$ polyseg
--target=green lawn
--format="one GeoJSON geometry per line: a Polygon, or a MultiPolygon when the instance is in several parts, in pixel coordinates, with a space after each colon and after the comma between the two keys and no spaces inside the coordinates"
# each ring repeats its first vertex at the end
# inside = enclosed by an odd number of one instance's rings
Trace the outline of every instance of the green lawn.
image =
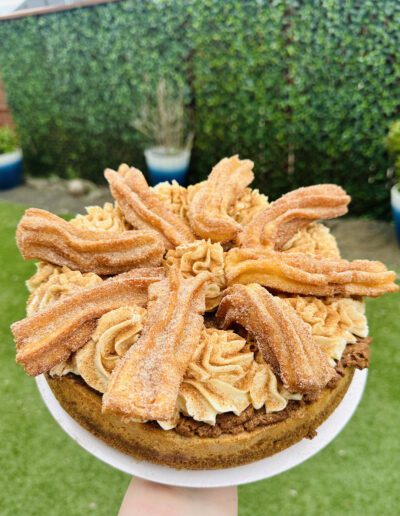
{"type": "MultiPolygon", "coordinates": [[[[0,202],[0,240],[1,244],[0,267],[0,328],[2,344],[0,348],[0,438],[1,442],[0,477],[0,516],[77,516],[91,514],[98,516],[116,515],[129,480],[128,476],[103,464],[84,451],[63,433],[46,410],[40,398],[33,379],[27,377],[14,361],[14,347],[9,330],[10,322],[24,317],[24,305],[27,294],[23,282],[34,270],[33,263],[26,263],[19,257],[14,240],[15,227],[24,209],[20,207],[0,202]]],[[[240,488],[240,516],[293,516],[379,515],[390,516],[400,514],[400,443],[399,439],[400,419],[399,400],[400,342],[400,295],[394,295],[367,302],[371,331],[375,339],[371,369],[364,398],[355,416],[338,438],[314,458],[285,474],[240,488]]]]}

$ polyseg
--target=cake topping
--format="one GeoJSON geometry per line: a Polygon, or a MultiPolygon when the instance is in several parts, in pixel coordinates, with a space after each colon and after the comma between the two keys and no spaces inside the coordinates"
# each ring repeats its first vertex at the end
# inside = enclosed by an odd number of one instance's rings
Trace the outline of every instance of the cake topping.
{"type": "MultiPolygon", "coordinates": [[[[181,412],[192,417],[196,420],[215,425],[217,414],[232,412],[239,416],[251,403],[256,409],[264,406],[267,412],[279,411],[286,407],[288,399],[292,397],[288,392],[278,385],[277,379],[270,368],[259,355],[256,361],[245,339],[231,331],[220,330],[213,328],[203,329],[200,341],[188,367],[179,392],[178,404],[181,412]]],[[[296,395],[296,400],[302,396],[296,395]]]]}
{"type": "Polygon", "coordinates": [[[78,271],[72,271],[67,267],[63,267],[59,273],[48,276],[48,279],[36,288],[29,297],[27,304],[27,316],[31,315],[47,307],[53,303],[60,300],[81,290],[87,288],[100,284],[104,280],[94,273],[82,273],[78,271]]]}
{"type": "Polygon", "coordinates": [[[321,390],[334,375],[334,370],[329,364],[327,358],[313,340],[310,327],[297,314],[291,305],[278,297],[272,295],[258,284],[245,285],[236,285],[226,290],[223,297],[216,316],[223,328],[227,328],[234,323],[241,325],[253,336],[265,360],[272,368],[287,389],[292,392],[306,393],[321,390]]]}
{"type": "Polygon", "coordinates": [[[365,313],[365,303],[351,298],[323,298],[319,299],[314,297],[294,296],[294,297],[285,298],[286,302],[290,303],[302,319],[311,326],[312,335],[315,341],[329,358],[333,360],[332,365],[341,358],[343,352],[347,344],[353,344],[357,342],[357,338],[365,338],[368,334],[368,328],[367,319],[365,313]]]}
{"type": "Polygon", "coordinates": [[[194,195],[189,206],[189,220],[194,231],[199,237],[215,241],[226,242],[234,239],[242,227],[227,213],[255,176],[252,171],[254,164],[249,160],[239,160],[238,155],[230,158],[223,158],[213,169],[208,178],[194,195]]]}
{"type": "Polygon", "coordinates": [[[147,301],[147,290],[150,284],[161,279],[164,273],[162,269],[137,269],[102,282],[100,285],[85,289],[54,303],[47,308],[33,315],[13,324],[11,328],[17,347],[17,362],[22,364],[29,375],[37,375],[47,371],[57,364],[65,360],[75,351],[84,345],[89,339],[93,332],[96,325],[96,319],[105,313],[120,307],[132,304],[145,305],[147,301]]]}
{"type": "Polygon", "coordinates": [[[116,233],[105,231],[93,231],[81,229],[66,221],[46,211],[38,209],[28,209],[19,223],[17,230],[17,244],[24,258],[45,260],[49,262],[83,272],[93,272],[100,275],[107,275],[116,274],[127,271],[135,267],[154,266],[160,265],[164,251],[163,243],[155,232],[146,230],[128,231],[121,233],[116,233]]]}
{"type": "Polygon", "coordinates": [[[76,352],[74,361],[76,365],[75,371],[70,371],[83,377],[86,383],[97,391],[104,393],[107,387],[109,379],[119,360],[137,340],[143,328],[143,324],[146,314],[146,309],[137,305],[124,306],[106,313],[99,319],[95,330],[90,340],[80,349],[76,352]]]}
{"type": "Polygon", "coordinates": [[[62,273],[63,268],[46,262],[36,262],[36,272],[31,278],[26,281],[26,285],[28,289],[31,293],[37,288],[48,281],[50,278],[62,273]]]}
{"type": "Polygon", "coordinates": [[[312,223],[310,225],[298,231],[283,247],[282,251],[289,253],[301,253],[315,255],[327,258],[340,258],[340,252],[337,245],[335,237],[331,234],[329,228],[328,228],[322,224],[312,223]]]}
{"type": "Polygon", "coordinates": [[[154,192],[157,196],[168,208],[174,214],[179,216],[188,223],[189,223],[187,216],[188,208],[188,189],[182,186],[174,179],[170,184],[168,181],[159,183],[152,188],[154,192]]]}
{"type": "Polygon", "coordinates": [[[268,201],[266,196],[260,193],[258,189],[245,188],[242,194],[238,196],[236,200],[228,210],[228,215],[235,219],[240,224],[244,226],[250,223],[252,219],[268,206],[268,201]]]}
{"type": "Polygon", "coordinates": [[[206,310],[211,310],[218,306],[223,290],[226,286],[226,282],[224,270],[224,252],[220,243],[213,243],[209,240],[201,240],[180,246],[173,250],[168,251],[166,258],[166,263],[171,266],[177,266],[181,272],[184,278],[193,277],[202,272],[207,271],[211,273],[211,279],[208,283],[206,289],[206,310]]]}
{"type": "Polygon", "coordinates": [[[79,214],[74,218],[70,220],[70,223],[82,229],[117,232],[122,232],[129,229],[128,225],[123,217],[123,213],[117,205],[115,207],[112,203],[106,202],[103,207],[97,206],[90,206],[85,208],[87,214],[83,215],[79,214]]]}
{"type": "Polygon", "coordinates": [[[301,188],[286,194],[271,204],[248,224],[239,237],[241,247],[269,247],[281,250],[285,243],[300,229],[306,226],[313,221],[334,218],[346,213],[350,198],[343,189],[336,185],[324,184],[301,188]]]}
{"type": "Polygon", "coordinates": [[[105,170],[105,176],[110,185],[112,194],[117,201],[123,212],[125,218],[134,228],[145,229],[150,229],[157,233],[163,238],[165,246],[168,249],[194,240],[194,236],[188,225],[178,216],[168,209],[165,205],[148,185],[142,173],[137,169],[128,167],[127,165],[120,165],[118,173],[110,169],[105,170]]]}
{"type": "Polygon", "coordinates": [[[203,323],[202,313],[205,309],[205,285],[210,277],[209,273],[204,272],[193,278],[185,279],[176,268],[170,268],[166,278],[150,286],[147,317],[141,337],[118,364],[112,375],[106,392],[103,398],[103,411],[116,413],[126,419],[153,420],[169,422],[177,417],[177,401],[179,388],[190,360],[199,342],[203,323]]]}
{"type": "Polygon", "coordinates": [[[382,262],[363,260],[348,261],[343,259],[330,259],[298,253],[284,253],[271,250],[266,251],[234,248],[229,251],[225,258],[225,270],[228,284],[240,283],[244,284],[258,283],[267,287],[289,293],[318,296],[367,296],[374,297],[399,290],[395,283],[396,273],[388,270],[382,262]]]}
{"type": "MultiPolygon", "coordinates": [[[[165,203],[171,211],[179,216],[189,223],[188,212],[189,207],[194,195],[205,183],[205,181],[198,183],[194,185],[190,185],[186,188],[180,185],[174,180],[171,183],[167,182],[158,183],[153,189],[159,199],[165,203]]],[[[259,213],[268,206],[268,201],[266,196],[260,193],[258,189],[245,188],[243,192],[235,200],[228,210],[228,215],[243,226],[247,224],[259,213]]]]}

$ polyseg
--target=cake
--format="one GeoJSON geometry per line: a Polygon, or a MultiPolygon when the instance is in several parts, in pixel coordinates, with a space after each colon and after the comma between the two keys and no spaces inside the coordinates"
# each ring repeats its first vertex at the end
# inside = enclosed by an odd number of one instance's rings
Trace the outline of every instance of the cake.
{"type": "Polygon", "coordinates": [[[136,458],[176,468],[195,469],[219,469],[248,463],[277,453],[304,438],[313,438],[322,422],[335,410],[349,387],[356,369],[368,368],[370,342],[364,299],[397,291],[396,275],[379,262],[342,260],[335,238],[321,221],[346,214],[350,198],[340,186],[324,184],[297,189],[270,203],[265,195],[249,187],[253,179],[253,162],[235,157],[221,159],[205,181],[186,188],[175,182],[150,187],[139,170],[124,164],[116,171],[107,168],[105,175],[115,202],[91,207],[68,222],[41,209],[27,209],[17,228],[17,243],[23,258],[37,260],[37,272],[26,282],[29,292],[26,318],[11,325],[19,362],[30,376],[43,374],[61,406],[82,426],[113,447],[136,458]]]}

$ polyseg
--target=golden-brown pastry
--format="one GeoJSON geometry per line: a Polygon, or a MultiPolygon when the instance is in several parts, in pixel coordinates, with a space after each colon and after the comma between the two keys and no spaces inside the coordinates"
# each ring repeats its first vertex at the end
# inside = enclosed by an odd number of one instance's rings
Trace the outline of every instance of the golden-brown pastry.
{"type": "MultiPolygon", "coordinates": [[[[185,220],[189,224],[188,212],[190,204],[196,192],[204,185],[205,181],[190,185],[186,188],[182,186],[174,180],[171,182],[162,182],[151,188],[157,196],[171,211],[185,220]]],[[[268,206],[268,200],[266,196],[260,193],[258,189],[245,188],[242,194],[238,196],[228,210],[228,215],[243,226],[247,224],[259,213],[268,206]]]]}
{"type": "Polygon", "coordinates": [[[329,228],[320,223],[311,223],[310,225],[300,230],[289,240],[285,244],[282,249],[282,252],[295,253],[301,253],[315,255],[327,258],[340,258],[340,252],[335,237],[330,232],[329,228]]]}
{"type": "Polygon", "coordinates": [[[44,210],[30,208],[26,211],[17,228],[17,244],[24,259],[38,259],[83,272],[93,272],[100,275],[108,275],[122,273],[136,267],[142,267],[157,266],[161,264],[164,248],[163,242],[155,232],[146,230],[127,231],[119,233],[83,230],[44,210]]]}
{"type": "Polygon", "coordinates": [[[103,398],[103,411],[118,414],[124,419],[155,420],[169,423],[177,417],[177,400],[180,386],[187,367],[200,338],[203,321],[202,315],[205,309],[205,285],[210,275],[205,272],[193,278],[185,279],[176,268],[170,268],[166,278],[150,286],[147,318],[141,337],[118,364],[112,375],[106,392],[103,398]]]}
{"type": "Polygon", "coordinates": [[[306,226],[313,221],[334,218],[346,213],[350,198],[341,187],[331,184],[323,184],[300,188],[286,194],[272,203],[246,226],[237,239],[242,247],[269,247],[280,250],[289,239],[300,229],[306,226]]]}
{"type": "Polygon", "coordinates": [[[330,365],[327,358],[315,343],[312,337],[310,326],[301,319],[291,305],[278,297],[272,295],[265,289],[256,283],[248,285],[235,285],[225,291],[217,313],[217,318],[224,329],[235,323],[242,326],[253,336],[265,360],[279,377],[286,388],[291,392],[310,393],[323,389],[336,373],[330,365]]]}
{"type": "Polygon", "coordinates": [[[96,319],[111,310],[131,304],[142,306],[147,302],[147,290],[150,284],[160,280],[164,274],[164,270],[160,268],[147,269],[137,269],[104,281],[99,285],[82,290],[55,303],[38,313],[13,324],[11,328],[17,348],[17,362],[22,364],[28,374],[34,376],[47,371],[57,364],[67,359],[72,352],[80,348],[88,341],[96,326],[96,319]]]}
{"type": "Polygon", "coordinates": [[[208,283],[206,289],[206,311],[213,310],[219,303],[223,290],[226,286],[226,282],[224,268],[224,252],[220,243],[213,243],[209,240],[199,240],[192,243],[186,244],[169,251],[166,256],[166,264],[178,267],[182,274],[185,278],[197,276],[201,272],[207,271],[211,273],[211,279],[208,283]]]}
{"type": "Polygon", "coordinates": [[[106,231],[121,232],[131,229],[124,218],[121,210],[118,205],[114,205],[110,202],[106,202],[103,207],[97,206],[90,206],[85,208],[87,214],[83,215],[79,214],[74,218],[70,220],[70,223],[82,229],[106,231]]]}
{"type": "Polygon", "coordinates": [[[142,173],[137,169],[128,167],[127,165],[120,165],[118,173],[108,168],[104,174],[110,185],[111,193],[118,203],[124,214],[125,219],[135,228],[144,229],[150,229],[158,233],[163,239],[167,249],[186,243],[193,241],[195,238],[190,228],[182,219],[167,208],[165,204],[161,201],[148,185],[142,173]]]}
{"type": "Polygon", "coordinates": [[[285,292],[305,295],[322,296],[365,296],[376,297],[391,292],[397,292],[399,288],[394,282],[396,278],[396,273],[388,270],[382,262],[363,260],[357,260],[350,262],[343,259],[327,259],[299,253],[285,253],[274,251],[265,251],[234,248],[225,255],[225,270],[228,284],[240,283],[244,284],[255,283],[274,289],[285,292]]]}
{"type": "Polygon", "coordinates": [[[190,203],[188,215],[192,228],[197,236],[214,241],[226,242],[234,239],[242,227],[228,213],[238,196],[243,193],[246,187],[250,184],[254,177],[252,170],[254,165],[251,160],[239,160],[238,156],[222,159],[214,168],[208,178],[194,195],[190,203]]]}

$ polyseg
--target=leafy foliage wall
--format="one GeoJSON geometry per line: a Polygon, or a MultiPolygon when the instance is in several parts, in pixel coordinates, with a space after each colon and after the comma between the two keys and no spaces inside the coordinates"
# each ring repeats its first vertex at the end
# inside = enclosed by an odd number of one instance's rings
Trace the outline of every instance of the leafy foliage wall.
{"type": "Polygon", "coordinates": [[[34,174],[78,175],[100,181],[102,168],[126,161],[143,166],[142,150],[145,143],[130,124],[141,104],[161,77],[181,77],[187,85],[188,104],[192,107],[196,134],[191,174],[193,179],[203,178],[219,157],[238,152],[256,162],[256,184],[274,198],[289,188],[322,181],[335,181],[343,184],[353,196],[353,212],[384,216],[388,209],[388,160],[382,143],[390,121],[399,116],[400,64],[397,54],[400,47],[400,5],[397,0],[359,0],[352,2],[341,0],[225,0],[125,0],[120,2],[44,16],[19,19],[0,23],[0,69],[23,144],[27,169],[34,174]]]}

